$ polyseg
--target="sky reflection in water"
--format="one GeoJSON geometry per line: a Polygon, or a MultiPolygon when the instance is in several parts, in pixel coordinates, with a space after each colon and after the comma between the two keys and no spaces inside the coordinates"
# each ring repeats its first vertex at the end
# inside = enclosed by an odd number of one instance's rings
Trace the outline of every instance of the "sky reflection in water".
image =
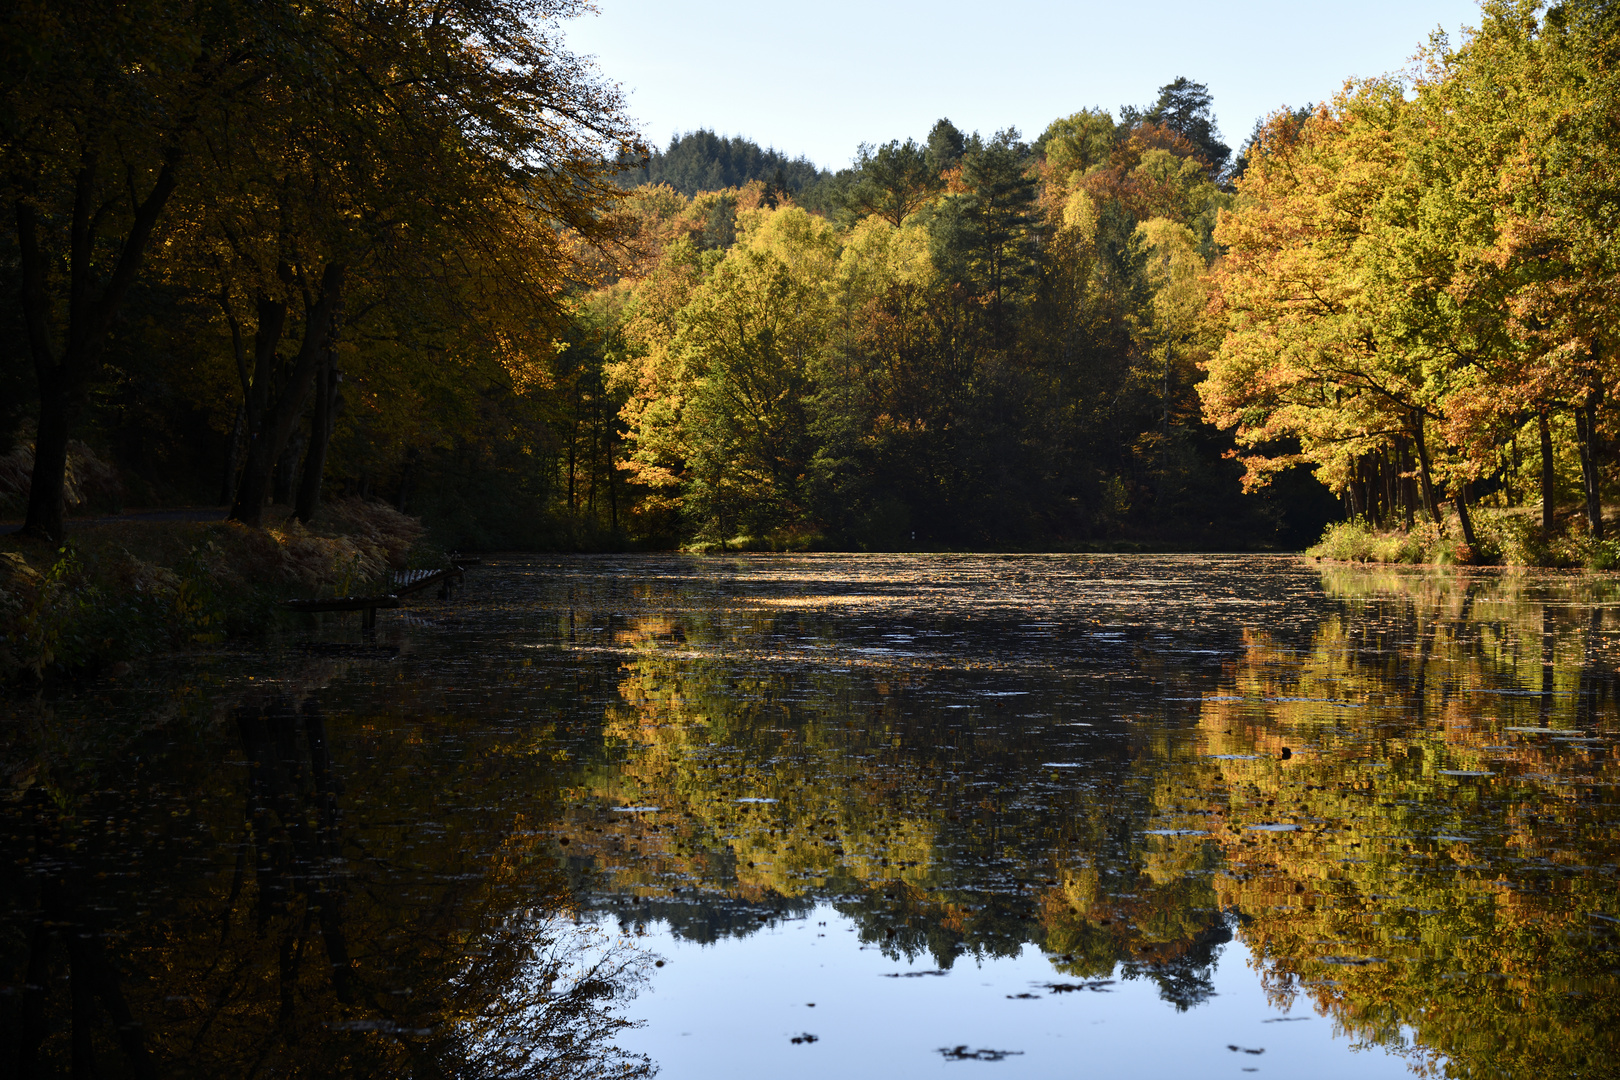
{"type": "MultiPolygon", "coordinates": [[[[938,556],[537,559],[488,564],[453,605],[407,609],[373,649],[328,644],[270,656],[183,659],[146,692],[116,687],[53,708],[125,716],[123,734],[11,744],[14,839],[36,830],[7,889],[7,983],[19,988],[49,881],[85,880],[176,843],[174,819],[150,812],[159,788],[199,822],[192,853],[97,899],[94,921],[160,1060],[198,1064],[208,1039],[240,1041],[217,1061],[240,1062],[306,1011],[337,1010],[346,1020],[311,1022],[324,1053],[355,1053],[357,1023],[383,1070],[402,989],[389,942],[430,931],[443,955],[411,961],[417,1059],[478,1055],[487,1044],[446,1018],[456,956],[491,956],[481,1002],[512,1002],[565,988],[557,937],[546,962],[514,943],[511,914],[570,910],[670,960],[663,969],[627,963],[573,1019],[579,1037],[646,1053],[673,1077],[830,1070],[851,1076],[985,1068],[1043,1076],[1061,1065],[1103,1075],[1393,1075],[1415,1065],[1506,1076],[1610,1074],[1617,1052],[1615,697],[1620,588],[1596,577],[1327,569],[1290,559],[938,556]],[[206,1011],[172,1001],[230,989],[216,958],[252,948],[187,943],[180,911],[318,951],[335,935],[351,949],[346,983],[317,964],[293,1000],[260,970],[264,1008],[229,1015],[198,1042],[206,1011]],[[311,729],[241,719],[276,712],[269,680],[293,706],[320,709],[340,794],[323,789],[311,729]],[[130,734],[158,702],[191,701],[189,738],[130,734]],[[161,948],[196,956],[186,993],[164,993],[150,960],[161,948]],[[284,859],[287,876],[239,871],[245,854],[284,859]],[[141,938],[146,909],[175,920],[159,944],[141,938]],[[46,782],[66,812],[40,835],[46,782]],[[146,749],[149,787],[127,783],[134,749],[146,749]],[[607,1013],[650,1021],[615,1037],[607,1013]],[[300,763],[274,791],[262,779],[294,758],[300,763]],[[407,867],[429,886],[390,894],[407,867]],[[144,813],[144,830],[91,827],[144,813]]],[[[44,1005],[54,1024],[41,1060],[67,1061],[72,1023],[62,944],[44,1005]]],[[[117,1062],[115,1039],[102,1030],[101,1058],[117,1062]]],[[[281,1050],[288,1072],[317,1066],[281,1050]]]]}

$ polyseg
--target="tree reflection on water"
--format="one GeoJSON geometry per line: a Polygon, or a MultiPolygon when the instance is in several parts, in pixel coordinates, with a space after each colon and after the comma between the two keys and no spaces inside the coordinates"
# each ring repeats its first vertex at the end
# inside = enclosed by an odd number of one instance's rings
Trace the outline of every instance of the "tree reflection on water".
{"type": "Polygon", "coordinates": [[[1613,581],[1541,576],[1364,575],[1339,571],[1325,575],[1324,587],[1345,604],[1325,619],[1307,650],[1283,649],[1262,634],[1251,635],[1228,685],[1244,701],[1211,703],[1200,720],[1211,747],[1300,748],[1291,757],[1219,758],[1207,776],[1185,778],[1179,796],[1194,790],[1222,790],[1214,830],[1228,865],[1217,881],[1223,905],[1243,913],[1244,935],[1279,1001],[1303,994],[1362,1041],[1408,1049],[1419,1068],[1459,1075],[1608,1075],[1614,1068],[1620,1024],[1617,782],[1613,581]],[[1293,831],[1258,831],[1262,821],[1297,825],[1293,831]],[[1333,701],[1333,711],[1310,707],[1310,699],[1333,701]]]}
{"type": "Polygon", "coordinates": [[[694,615],[639,636],[606,724],[611,764],[590,775],[590,796],[602,803],[659,805],[660,813],[576,823],[594,861],[656,910],[682,906],[671,889],[697,889],[707,911],[727,898],[767,904],[831,896],[871,943],[900,958],[929,954],[943,968],[962,956],[1007,956],[1033,941],[1068,975],[1151,979],[1178,1009],[1205,1000],[1220,947],[1236,934],[1282,1007],[1302,995],[1357,1040],[1407,1054],[1417,1069],[1455,1075],[1607,1075],[1616,1054],[1619,899],[1616,894],[1614,582],[1600,579],[1328,570],[1321,579],[1329,601],[1306,636],[1239,625],[1219,667],[1184,665],[1140,635],[1113,688],[1077,698],[1058,687],[1063,667],[1042,654],[1008,657],[997,685],[1022,687],[1019,724],[987,705],[951,712],[939,705],[957,673],[783,665],[774,671],[725,656],[724,639],[805,640],[831,633],[813,619],[761,616],[741,634],[735,616],[717,627],[694,615]],[[1057,773],[1047,769],[1055,727],[1082,716],[1102,732],[1057,773]],[[1130,680],[1155,671],[1164,698],[1193,699],[1185,715],[1166,705],[1146,724],[1130,680]]]}
{"type": "Polygon", "coordinates": [[[329,722],[314,693],[301,700],[273,691],[229,708],[230,720],[190,729],[195,744],[133,742],[130,769],[105,761],[91,785],[74,790],[32,785],[6,814],[20,856],[5,869],[5,967],[18,975],[5,998],[9,1075],[556,1077],[649,1075],[649,1061],[613,1050],[612,1036],[628,1023],[617,1006],[645,982],[653,958],[577,918],[575,895],[533,820],[546,799],[516,787],[532,777],[510,745],[483,745],[453,761],[424,751],[432,723],[399,741],[364,716],[329,722]],[[137,750],[162,755],[158,769],[141,767],[137,750]]]}
{"type": "Polygon", "coordinates": [[[1357,1041],[1407,1054],[1416,1070],[1447,1075],[1609,1075],[1617,1057],[1616,702],[1620,590],[1611,578],[1318,569],[1283,560],[873,559],[566,561],[488,571],[464,623],[401,629],[399,658],[331,669],[295,684],[275,659],[279,690],[216,674],[162,695],[192,706],[105,705],[120,721],[98,729],[95,694],[52,706],[79,719],[6,744],[14,798],[5,806],[3,1042],[23,1047],[21,1075],[60,1075],[92,1061],[101,1074],[630,1075],[653,1066],[612,1048],[654,960],[633,946],[639,930],[661,920],[686,939],[740,938],[829,902],[851,918],[864,945],[938,966],[1045,949],[1058,987],[1147,979],[1176,1010],[1207,1000],[1217,963],[1251,962],[1277,1005],[1305,1001],[1357,1041]]]}

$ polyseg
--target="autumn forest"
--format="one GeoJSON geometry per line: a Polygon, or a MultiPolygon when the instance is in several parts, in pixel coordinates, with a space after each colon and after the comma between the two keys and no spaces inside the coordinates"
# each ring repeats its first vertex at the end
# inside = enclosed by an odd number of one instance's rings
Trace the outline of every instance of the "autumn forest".
{"type": "Polygon", "coordinates": [[[562,1078],[905,1076],[969,1059],[1014,1076],[1097,1076],[1615,1077],[1620,1056],[1620,573],[1620,423],[1620,2],[1481,0],[1475,28],[1414,43],[1409,66],[1235,125],[1202,73],[1142,51],[1145,91],[1122,104],[1059,100],[1037,124],[976,125],[943,103],[825,163],[697,116],[655,143],[629,105],[635,78],[564,48],[584,0],[11,0],[0,9],[0,1072],[0,1076],[562,1078]]]}
{"type": "Polygon", "coordinates": [[[15,226],[5,231],[1,301],[0,514],[59,537],[65,518],[139,506],[227,506],[238,521],[314,515],[323,497],[379,498],[424,519],[446,545],[513,548],[1000,549],[1301,549],[1336,520],[1413,558],[1612,564],[1602,507],[1616,480],[1616,242],[1619,21],[1605,4],[1489,1],[1464,40],[1431,39],[1408,72],[1349,83],[1331,101],[1283,107],[1229,147],[1205,85],[1178,76],[1140,106],[1081,108],[1036,131],[965,132],[949,121],[860,148],[840,171],[701,128],[648,147],[611,79],[552,45],[574,0],[248,5],[149,0],[116,8],[85,2],[19,4],[6,19],[4,180],[15,226]]]}

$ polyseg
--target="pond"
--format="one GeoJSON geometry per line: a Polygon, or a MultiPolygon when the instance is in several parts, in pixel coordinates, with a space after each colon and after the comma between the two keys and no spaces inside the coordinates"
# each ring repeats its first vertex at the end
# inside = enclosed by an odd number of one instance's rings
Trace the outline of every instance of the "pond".
{"type": "Polygon", "coordinates": [[[201,652],[65,694],[8,701],[0,770],[0,1074],[24,1076],[892,1076],[939,1072],[1026,1076],[1612,1076],[1620,1066],[1620,825],[1616,672],[1620,665],[1620,579],[1609,576],[1327,567],[1293,557],[911,556],[531,557],[488,560],[455,596],[383,614],[375,640],[336,620],[262,648],[201,652]]]}

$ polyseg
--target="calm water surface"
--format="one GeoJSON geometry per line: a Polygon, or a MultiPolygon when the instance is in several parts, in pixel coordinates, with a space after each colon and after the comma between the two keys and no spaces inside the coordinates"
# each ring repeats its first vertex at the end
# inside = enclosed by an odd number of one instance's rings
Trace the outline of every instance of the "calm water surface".
{"type": "Polygon", "coordinates": [[[63,697],[8,701],[0,763],[0,1076],[901,1076],[916,1075],[1601,1077],[1620,1074],[1620,845],[1615,672],[1620,665],[1620,578],[1591,576],[1327,568],[1289,558],[958,556],[492,559],[457,597],[384,614],[374,643],[335,621],[258,651],[191,655],[63,697]]]}

